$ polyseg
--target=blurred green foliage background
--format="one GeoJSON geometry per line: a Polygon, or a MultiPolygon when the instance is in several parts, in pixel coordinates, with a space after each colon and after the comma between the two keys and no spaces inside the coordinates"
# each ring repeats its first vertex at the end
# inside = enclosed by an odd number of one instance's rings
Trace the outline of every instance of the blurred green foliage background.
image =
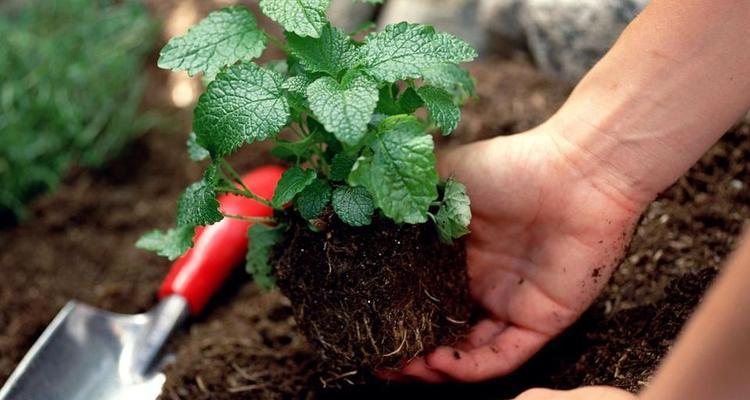
{"type": "Polygon", "coordinates": [[[158,32],[157,25],[140,2],[105,0],[30,0],[0,5],[0,155],[0,214],[15,220],[23,219],[25,212],[24,204],[38,195],[55,188],[71,166],[99,167],[118,153],[133,136],[143,132],[154,123],[154,116],[140,113],[140,105],[146,82],[143,73],[147,55],[153,48],[158,32]]]}

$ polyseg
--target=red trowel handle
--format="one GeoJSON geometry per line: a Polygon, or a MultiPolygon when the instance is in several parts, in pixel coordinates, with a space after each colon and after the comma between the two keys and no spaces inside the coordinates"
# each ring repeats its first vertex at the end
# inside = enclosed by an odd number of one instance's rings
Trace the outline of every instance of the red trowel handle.
{"type": "MultiPolygon", "coordinates": [[[[247,231],[252,223],[234,219],[227,218],[215,224],[197,229],[194,240],[194,247],[174,263],[159,291],[160,298],[175,294],[183,296],[187,301],[193,315],[200,313],[212,295],[217,291],[234,268],[244,259],[247,248],[247,231]]],[[[285,169],[280,166],[264,166],[256,169],[243,176],[243,180],[250,190],[262,198],[271,199],[277,183],[285,169]]],[[[234,195],[223,195],[219,197],[220,210],[227,214],[251,217],[272,217],[273,210],[269,207],[247,198],[234,195]]]]}

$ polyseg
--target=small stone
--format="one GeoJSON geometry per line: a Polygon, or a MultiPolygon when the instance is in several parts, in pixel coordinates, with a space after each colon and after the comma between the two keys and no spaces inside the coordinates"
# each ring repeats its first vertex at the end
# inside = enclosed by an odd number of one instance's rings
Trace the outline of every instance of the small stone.
{"type": "Polygon", "coordinates": [[[487,45],[493,52],[504,52],[513,48],[526,48],[526,35],[524,26],[522,22],[522,17],[525,12],[525,0],[480,0],[478,11],[478,21],[488,36],[487,45]]]}
{"type": "Polygon", "coordinates": [[[526,0],[523,22],[531,52],[538,65],[546,72],[569,81],[577,81],[605,54],[628,24],[647,4],[649,0],[526,0]]]}
{"type": "Polygon", "coordinates": [[[332,0],[327,15],[332,25],[346,32],[352,32],[374,17],[375,7],[370,4],[358,2],[354,2],[350,0],[332,0]]]}
{"type": "Polygon", "coordinates": [[[480,54],[484,52],[486,43],[486,35],[484,29],[478,22],[478,12],[480,0],[388,0],[385,5],[379,18],[378,24],[381,29],[386,25],[403,21],[433,25],[438,30],[453,34],[469,42],[480,54]]]}
{"type": "Polygon", "coordinates": [[[730,185],[733,189],[738,190],[742,190],[744,187],[745,186],[743,182],[739,180],[735,179],[733,179],[730,183],[730,185]]]}

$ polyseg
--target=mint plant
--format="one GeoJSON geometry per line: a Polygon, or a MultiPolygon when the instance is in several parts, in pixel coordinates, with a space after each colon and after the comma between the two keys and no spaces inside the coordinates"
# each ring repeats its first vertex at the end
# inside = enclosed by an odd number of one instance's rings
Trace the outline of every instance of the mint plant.
{"type": "MultiPolygon", "coordinates": [[[[191,74],[203,73],[209,82],[194,111],[194,131],[187,145],[193,160],[211,159],[203,179],[188,187],[179,200],[176,228],[165,233],[157,231],[145,235],[137,245],[174,259],[192,246],[192,232],[196,226],[213,224],[224,218],[247,218],[222,214],[215,196],[226,193],[252,198],[277,210],[290,208],[305,220],[313,221],[329,209],[345,223],[356,227],[370,225],[376,212],[398,224],[421,224],[433,220],[442,241],[449,242],[467,233],[471,216],[466,188],[452,178],[441,184],[437,173],[432,132],[448,135],[459,125],[460,107],[474,94],[474,85],[469,73],[458,65],[475,59],[476,51],[463,40],[423,25],[401,23],[388,26],[381,32],[369,33],[361,42],[331,25],[324,16],[330,0],[260,0],[261,11],[285,28],[284,40],[270,36],[259,28],[254,15],[243,7],[229,7],[212,13],[182,36],[173,38],[162,50],[158,66],[191,74]],[[293,165],[283,174],[271,201],[260,198],[242,184],[238,174],[225,158],[244,144],[269,140],[275,144],[272,154],[293,165]],[[250,61],[260,56],[268,43],[286,52],[286,59],[259,65],[250,61]]],[[[275,227],[256,223],[249,231],[248,269],[260,285],[273,285],[269,256],[271,247],[283,237],[283,221],[249,219],[255,222],[276,223],[275,227]]]]}

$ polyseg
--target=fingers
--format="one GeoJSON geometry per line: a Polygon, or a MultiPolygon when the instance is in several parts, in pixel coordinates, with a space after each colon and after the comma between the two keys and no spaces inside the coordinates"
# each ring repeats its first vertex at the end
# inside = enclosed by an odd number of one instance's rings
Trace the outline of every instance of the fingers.
{"type": "Polygon", "coordinates": [[[410,362],[402,371],[407,376],[428,383],[441,383],[449,380],[447,376],[439,371],[434,370],[426,363],[424,358],[420,357],[410,362]]]}
{"type": "Polygon", "coordinates": [[[376,374],[380,379],[398,382],[401,383],[407,383],[416,380],[428,383],[441,383],[449,380],[446,375],[438,371],[432,370],[425,362],[424,358],[420,357],[413,360],[405,367],[401,371],[387,370],[378,371],[376,374]]]}
{"type": "Polygon", "coordinates": [[[472,154],[476,157],[478,150],[485,146],[484,141],[480,141],[441,151],[437,155],[437,168],[440,176],[446,178],[458,173],[466,162],[467,160],[467,154],[472,154]]]}
{"type": "Polygon", "coordinates": [[[414,379],[429,383],[437,383],[453,380],[468,382],[475,382],[505,375],[516,369],[548,341],[549,337],[543,334],[516,327],[510,327],[504,322],[487,319],[482,321],[474,327],[468,337],[462,342],[453,347],[445,346],[437,349],[423,358],[418,358],[412,361],[400,372],[379,373],[380,378],[402,381],[414,379]]]}
{"type": "MultiPolygon", "coordinates": [[[[516,327],[507,327],[490,339],[480,338],[478,333],[474,339],[476,343],[485,343],[480,346],[464,350],[459,347],[441,347],[425,357],[430,369],[441,373],[451,379],[467,382],[475,382],[506,375],[519,367],[544,345],[550,339],[546,335],[516,327]]],[[[490,331],[489,324],[486,324],[484,330],[490,331]]]]}
{"type": "MultiPolygon", "coordinates": [[[[434,369],[428,365],[424,357],[418,357],[410,362],[401,371],[387,370],[382,370],[377,372],[377,376],[381,379],[399,382],[408,382],[416,379],[417,380],[429,383],[441,383],[452,379],[444,373],[434,369]]],[[[474,326],[465,340],[455,346],[457,350],[466,351],[486,345],[506,329],[507,325],[503,322],[486,319],[474,326]]]]}
{"type": "Polygon", "coordinates": [[[568,391],[560,391],[545,389],[532,389],[524,392],[513,400],[634,400],[638,397],[632,394],[622,390],[610,387],[597,386],[599,387],[589,387],[568,391]]]}
{"type": "Polygon", "coordinates": [[[413,380],[398,371],[388,369],[379,370],[375,371],[375,376],[381,380],[390,381],[401,383],[407,383],[413,380]]]}

